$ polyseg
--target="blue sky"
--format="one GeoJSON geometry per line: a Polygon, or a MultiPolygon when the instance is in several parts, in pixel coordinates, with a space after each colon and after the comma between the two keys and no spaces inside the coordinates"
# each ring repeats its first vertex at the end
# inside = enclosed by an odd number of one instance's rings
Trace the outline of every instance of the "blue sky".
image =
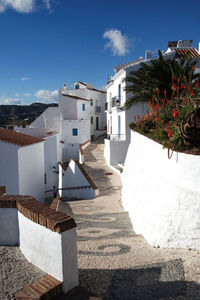
{"type": "Polygon", "coordinates": [[[66,83],[70,86],[77,80],[90,83],[96,88],[103,88],[106,84],[109,75],[114,75],[113,66],[138,58],[145,55],[145,50],[167,50],[167,44],[169,40],[193,39],[193,46],[197,48],[200,41],[200,20],[199,16],[200,2],[192,0],[188,1],[160,1],[154,0],[150,1],[118,0],[78,0],[74,1],[60,0],[0,0],[0,104],[29,104],[36,101],[46,103],[56,101],[57,89],[66,83]]]}

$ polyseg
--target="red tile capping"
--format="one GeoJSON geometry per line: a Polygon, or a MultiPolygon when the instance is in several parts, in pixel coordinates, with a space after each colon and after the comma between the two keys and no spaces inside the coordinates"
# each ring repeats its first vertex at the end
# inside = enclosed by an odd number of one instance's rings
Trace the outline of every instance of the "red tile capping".
{"type": "Polygon", "coordinates": [[[61,233],[68,230],[76,227],[76,224],[73,218],[63,213],[55,211],[54,209],[47,207],[47,206],[36,201],[33,197],[29,196],[6,195],[2,195],[0,198],[0,208],[17,208],[19,212],[32,221],[58,233],[61,233]]]}
{"type": "Polygon", "coordinates": [[[0,196],[6,193],[6,187],[4,186],[0,186],[0,196]]]}
{"type": "Polygon", "coordinates": [[[16,300],[22,300],[33,299],[31,300],[41,299],[45,300],[46,299],[53,299],[63,293],[63,289],[62,282],[59,281],[53,277],[48,274],[47,275],[38,280],[33,283],[28,285],[17,293],[16,296],[16,300]]]}

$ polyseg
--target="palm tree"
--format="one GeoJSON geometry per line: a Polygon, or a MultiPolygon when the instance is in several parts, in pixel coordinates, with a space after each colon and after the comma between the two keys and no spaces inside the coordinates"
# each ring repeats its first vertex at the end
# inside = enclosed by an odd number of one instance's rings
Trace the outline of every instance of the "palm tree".
{"type": "Polygon", "coordinates": [[[157,89],[159,89],[161,98],[164,94],[164,90],[168,97],[170,97],[172,93],[172,88],[173,80],[177,81],[184,82],[186,76],[187,80],[193,79],[198,76],[193,74],[194,66],[197,62],[187,56],[178,60],[174,57],[173,59],[166,59],[165,60],[160,50],[158,53],[158,58],[153,59],[150,63],[140,63],[140,70],[130,72],[129,76],[127,76],[125,80],[127,84],[125,90],[133,95],[125,102],[125,108],[128,109],[135,103],[139,101],[145,101],[149,102],[156,93],[157,89]]]}

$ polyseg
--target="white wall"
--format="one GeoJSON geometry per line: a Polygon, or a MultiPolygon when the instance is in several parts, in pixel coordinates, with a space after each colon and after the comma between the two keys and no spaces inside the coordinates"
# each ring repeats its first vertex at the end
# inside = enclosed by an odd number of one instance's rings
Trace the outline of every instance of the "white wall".
{"type": "Polygon", "coordinates": [[[87,186],[88,188],[77,189],[67,190],[61,190],[60,192],[60,196],[63,197],[73,197],[81,199],[88,199],[96,197],[98,194],[91,186],[85,176],[81,171],[76,163],[72,160],[71,160],[68,167],[65,172],[65,170],[59,165],[59,188],[64,189],[62,188],[82,187],[87,186]]]}
{"type": "Polygon", "coordinates": [[[60,93],[59,96],[59,107],[61,114],[63,120],[77,120],[77,100],[73,98],[61,95],[60,93]]]}
{"type": "Polygon", "coordinates": [[[18,245],[19,243],[19,234],[18,217],[18,213],[17,209],[13,208],[0,208],[0,245],[8,245],[6,246],[13,245],[18,245]]]}
{"type": "Polygon", "coordinates": [[[71,158],[73,158],[77,160],[79,160],[79,152],[80,144],[77,144],[66,143],[62,144],[62,149],[63,153],[62,160],[64,162],[70,161],[71,158]]]}
{"type": "Polygon", "coordinates": [[[131,138],[131,143],[129,147],[122,176],[122,202],[124,207],[129,213],[133,226],[134,231],[138,234],[142,234],[151,245],[165,247],[190,248],[200,250],[200,229],[199,225],[200,205],[200,157],[182,153],[174,153],[171,159],[168,159],[167,150],[162,148],[162,145],[158,144],[147,138],[132,131],[131,138]]]}
{"type": "Polygon", "coordinates": [[[62,120],[61,123],[61,136],[60,134],[61,140],[62,140],[66,143],[83,143],[87,140],[90,140],[90,120],[62,120]],[[78,134],[77,136],[73,136],[72,134],[72,130],[73,128],[77,128],[78,130],[78,134]]]}
{"type": "MultiPolygon", "coordinates": [[[[46,175],[46,179],[45,190],[48,190],[53,189],[54,184],[56,187],[58,184],[58,176],[57,174],[53,172],[53,167],[54,165],[57,169],[57,142],[58,136],[56,135],[52,136],[50,136],[46,138],[45,137],[44,150],[44,166],[46,175]]],[[[52,191],[51,194],[52,196],[52,191]]]]}
{"type": "Polygon", "coordinates": [[[20,246],[21,250],[25,256],[30,262],[57,279],[63,282],[64,293],[78,284],[77,258],[76,237],[76,229],[74,228],[64,232],[60,234],[40,225],[31,221],[18,212],[19,225],[20,231],[20,246]]]}
{"type": "Polygon", "coordinates": [[[47,133],[49,131],[55,131],[55,132],[59,131],[59,127],[60,111],[58,107],[48,107],[35,121],[30,124],[29,128],[38,128],[43,127],[47,129],[47,133]]]}
{"type": "Polygon", "coordinates": [[[9,194],[14,194],[18,195],[19,193],[19,176],[18,171],[19,173],[18,166],[18,150],[19,146],[12,144],[0,141],[0,185],[5,185],[6,187],[6,193],[9,194]]]}
{"type": "Polygon", "coordinates": [[[34,144],[24,147],[20,147],[18,151],[19,176],[19,194],[24,195],[29,195],[33,197],[40,202],[44,202],[44,147],[44,142],[34,144]]]}
{"type": "Polygon", "coordinates": [[[127,141],[114,141],[106,139],[104,141],[104,156],[108,165],[112,165],[114,166],[118,164],[119,163],[124,163],[126,156],[129,144],[127,141]]]}

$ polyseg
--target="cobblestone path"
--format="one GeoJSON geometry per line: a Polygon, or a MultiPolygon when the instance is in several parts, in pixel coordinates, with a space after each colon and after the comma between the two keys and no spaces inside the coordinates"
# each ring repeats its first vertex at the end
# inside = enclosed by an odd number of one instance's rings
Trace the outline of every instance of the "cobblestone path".
{"type": "Polygon", "coordinates": [[[15,299],[16,293],[27,285],[46,275],[46,273],[40,270],[40,269],[28,262],[18,247],[12,247],[0,246],[0,300],[15,299]]]}
{"type": "Polygon", "coordinates": [[[79,286],[59,299],[81,300],[108,299],[118,299],[122,300],[129,299],[144,299],[148,300],[153,299],[200,299],[200,252],[190,250],[164,249],[151,247],[141,235],[136,235],[131,225],[128,214],[123,208],[121,204],[121,185],[120,176],[114,173],[106,164],[104,160],[103,153],[104,146],[103,141],[99,141],[90,145],[85,151],[85,168],[100,189],[100,194],[97,198],[90,200],[80,200],[62,201],[58,209],[74,217],[77,223],[78,249],[79,286]]]}

